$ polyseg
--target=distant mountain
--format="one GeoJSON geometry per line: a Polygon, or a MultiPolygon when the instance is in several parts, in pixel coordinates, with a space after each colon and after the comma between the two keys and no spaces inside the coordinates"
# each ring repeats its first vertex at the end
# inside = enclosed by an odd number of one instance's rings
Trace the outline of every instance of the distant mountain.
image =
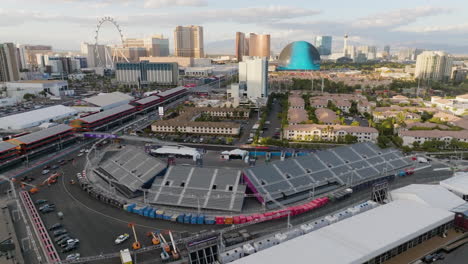
{"type": "Polygon", "coordinates": [[[208,54],[219,54],[234,55],[235,53],[235,39],[229,39],[227,40],[222,40],[218,41],[210,42],[205,45],[205,53],[208,54]]]}

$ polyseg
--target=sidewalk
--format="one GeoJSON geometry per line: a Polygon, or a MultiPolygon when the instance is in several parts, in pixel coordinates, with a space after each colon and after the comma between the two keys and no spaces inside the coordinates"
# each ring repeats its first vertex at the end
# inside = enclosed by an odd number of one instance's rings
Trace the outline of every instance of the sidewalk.
{"type": "Polygon", "coordinates": [[[11,243],[14,248],[14,250],[9,251],[4,254],[6,255],[0,254],[0,263],[5,264],[11,263],[12,264],[21,263],[25,263],[25,262],[21,253],[22,251],[22,245],[20,245],[19,241],[16,234],[12,220],[12,217],[9,209],[6,200],[0,200],[0,242],[5,243],[9,240],[11,240],[11,243]]]}

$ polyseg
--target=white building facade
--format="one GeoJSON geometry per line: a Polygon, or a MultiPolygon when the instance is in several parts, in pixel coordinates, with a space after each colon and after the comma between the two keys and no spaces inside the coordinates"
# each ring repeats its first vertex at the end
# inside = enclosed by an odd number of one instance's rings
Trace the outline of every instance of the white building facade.
{"type": "Polygon", "coordinates": [[[425,51],[417,56],[415,74],[415,78],[427,80],[441,81],[445,81],[449,79],[451,75],[451,71],[452,67],[453,59],[451,56],[444,52],[440,51],[425,51]]]}
{"type": "Polygon", "coordinates": [[[247,87],[247,97],[252,100],[255,100],[259,98],[266,98],[268,95],[268,60],[265,58],[254,58],[256,59],[245,60],[239,63],[239,82],[245,82],[247,87]]]}
{"type": "Polygon", "coordinates": [[[25,94],[32,94],[36,96],[43,96],[40,92],[45,91],[47,97],[54,96],[58,97],[65,96],[70,96],[74,95],[74,90],[70,90],[68,86],[68,82],[60,80],[32,80],[28,81],[6,82],[7,94],[10,97],[15,98],[20,101],[22,100],[25,94]]]}

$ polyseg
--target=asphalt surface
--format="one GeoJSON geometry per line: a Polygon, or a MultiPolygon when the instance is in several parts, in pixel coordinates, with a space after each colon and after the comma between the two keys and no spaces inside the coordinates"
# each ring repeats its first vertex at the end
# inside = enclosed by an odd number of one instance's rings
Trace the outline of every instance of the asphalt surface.
{"type": "MultiPolygon", "coordinates": [[[[124,212],[120,209],[112,207],[92,198],[77,185],[71,185],[69,181],[76,178],[76,174],[81,171],[84,165],[84,157],[78,158],[76,152],[66,156],[65,159],[75,158],[76,162],[67,164],[59,169],[63,174],[58,183],[49,187],[45,186],[36,194],[32,196],[32,200],[45,199],[56,204],[56,211],[42,216],[46,227],[60,221],[55,212],[60,211],[64,213],[64,217],[61,221],[72,236],[80,239],[81,245],[77,251],[60,255],[63,257],[71,253],[78,252],[83,256],[93,256],[101,254],[112,253],[124,248],[131,248],[132,237],[122,245],[116,246],[113,242],[118,235],[132,232],[127,223],[135,223],[137,236],[144,247],[151,245],[150,240],[146,235],[147,231],[166,230],[171,230],[176,233],[183,232],[193,233],[203,230],[220,228],[217,226],[195,225],[187,225],[147,218],[124,212]]],[[[349,198],[338,202],[334,202],[322,208],[307,213],[292,219],[292,224],[298,224],[318,218],[370,198],[370,188],[355,193],[349,198]]],[[[400,178],[391,184],[392,189],[413,183],[423,183],[441,180],[450,176],[450,171],[440,171],[434,172],[432,167],[416,172],[414,175],[400,178]]],[[[286,227],[287,219],[283,219],[244,227],[250,232],[259,235],[274,231],[286,227]]],[[[36,179],[31,184],[37,184],[43,181],[47,176],[40,175],[42,168],[38,168],[32,171],[27,175],[36,179]]],[[[158,251],[140,255],[139,260],[159,259],[158,251]]],[[[101,261],[98,263],[120,263],[116,258],[106,261],[101,261]]],[[[445,165],[433,165],[437,167],[445,167],[445,165]]]]}
{"type": "Polygon", "coordinates": [[[272,110],[271,108],[268,116],[266,120],[270,122],[270,124],[266,126],[267,130],[265,130],[263,134],[260,136],[265,137],[269,137],[273,138],[275,132],[279,132],[280,131],[275,129],[277,128],[281,128],[281,120],[278,118],[278,114],[282,111],[282,108],[278,100],[275,100],[272,104],[272,110]]]}
{"type": "Polygon", "coordinates": [[[445,254],[445,256],[444,260],[439,260],[435,262],[432,263],[437,264],[463,264],[468,263],[468,244],[466,244],[462,246],[449,253],[450,254],[445,254]]]}
{"type": "MultiPolygon", "coordinates": [[[[37,194],[32,195],[33,202],[39,199],[45,199],[56,205],[56,211],[46,214],[41,214],[45,225],[48,227],[60,221],[72,236],[80,240],[80,245],[79,250],[60,255],[63,257],[69,254],[77,252],[83,257],[116,252],[121,249],[130,248],[133,236],[121,245],[114,245],[114,241],[117,236],[124,233],[133,233],[128,226],[129,223],[134,223],[136,227],[137,236],[143,247],[151,245],[151,241],[146,235],[148,231],[172,230],[176,233],[183,231],[192,232],[196,232],[206,228],[206,226],[186,225],[165,221],[146,218],[131,213],[127,213],[117,208],[110,206],[92,198],[77,185],[71,185],[69,181],[76,178],[76,174],[81,171],[84,165],[84,156],[79,158],[75,155],[70,155],[66,158],[76,157],[76,164],[69,163],[57,170],[64,173],[57,184],[42,187],[37,194]],[[64,216],[63,220],[59,220],[56,213],[59,211],[63,212],[64,216]]],[[[36,178],[31,184],[37,184],[43,181],[47,176],[42,176],[39,169],[32,171],[28,176],[36,178]]],[[[112,261],[104,263],[119,263],[119,261],[112,261]]],[[[151,258],[154,258],[154,250],[151,258]]]]}

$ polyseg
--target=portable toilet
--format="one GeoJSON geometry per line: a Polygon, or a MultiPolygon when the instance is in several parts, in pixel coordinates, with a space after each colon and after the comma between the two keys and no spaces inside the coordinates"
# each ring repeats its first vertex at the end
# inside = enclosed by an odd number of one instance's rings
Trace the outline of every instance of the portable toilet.
{"type": "Polygon", "coordinates": [[[177,218],[177,222],[182,223],[184,223],[184,220],[185,214],[179,214],[177,218]]]}
{"type": "Polygon", "coordinates": [[[173,214],[171,218],[172,223],[173,222],[177,222],[177,219],[179,215],[177,214],[173,214]]]}
{"type": "Polygon", "coordinates": [[[205,216],[203,215],[199,215],[197,220],[197,224],[204,224],[205,220],[205,216]]]}
{"type": "Polygon", "coordinates": [[[197,224],[198,220],[198,216],[199,215],[196,214],[192,215],[190,222],[192,224],[197,224]]]}
{"type": "Polygon", "coordinates": [[[229,216],[225,217],[225,224],[233,224],[233,217],[232,216],[229,216]]]}
{"type": "Polygon", "coordinates": [[[156,209],[152,208],[149,213],[149,217],[151,218],[155,218],[156,216],[156,209]]]}
{"type": "Polygon", "coordinates": [[[240,222],[242,224],[246,222],[246,216],[242,215],[239,216],[240,222]]]}
{"type": "Polygon", "coordinates": [[[206,219],[204,220],[205,224],[210,224],[208,225],[214,224],[216,223],[215,218],[210,216],[209,218],[208,216],[204,218],[206,219]]]}
{"type": "Polygon", "coordinates": [[[215,218],[216,224],[224,224],[225,223],[224,218],[225,217],[220,216],[216,216],[215,218]]]}
{"type": "Polygon", "coordinates": [[[163,219],[166,220],[170,221],[172,218],[173,214],[174,213],[170,211],[166,211],[163,216],[163,219]]]}
{"type": "Polygon", "coordinates": [[[190,213],[186,213],[188,214],[185,214],[184,219],[184,223],[186,224],[190,224],[191,222],[192,215],[190,213]]]}
{"type": "Polygon", "coordinates": [[[127,205],[126,210],[129,212],[133,212],[133,208],[136,207],[136,204],[132,203],[134,204],[131,204],[127,205]]]}
{"type": "Polygon", "coordinates": [[[156,213],[156,218],[159,219],[163,219],[164,211],[165,210],[157,210],[156,213]]]}
{"type": "Polygon", "coordinates": [[[233,223],[235,224],[239,224],[240,222],[240,217],[238,216],[234,216],[233,219],[233,223]]]}

